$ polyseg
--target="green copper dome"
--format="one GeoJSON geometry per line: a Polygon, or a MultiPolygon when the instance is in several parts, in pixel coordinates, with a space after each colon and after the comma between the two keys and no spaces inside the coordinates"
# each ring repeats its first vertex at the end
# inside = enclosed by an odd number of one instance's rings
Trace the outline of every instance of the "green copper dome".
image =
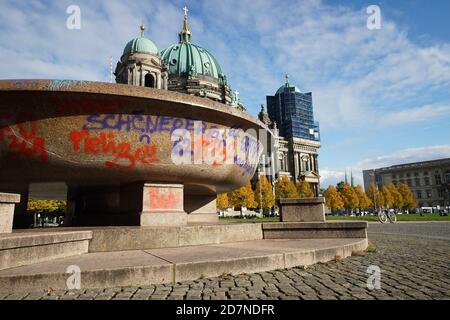
{"type": "Polygon", "coordinates": [[[289,75],[287,74],[285,74],[285,84],[283,85],[277,90],[275,95],[280,94],[286,91],[289,92],[296,92],[301,93],[301,91],[295,86],[293,86],[289,84],[289,75]]]}
{"type": "Polygon", "coordinates": [[[150,40],[144,37],[145,26],[141,25],[140,27],[141,33],[140,37],[135,38],[128,42],[124,49],[123,53],[124,55],[130,53],[147,53],[155,55],[159,55],[159,51],[156,45],[150,40]]]}
{"type": "Polygon", "coordinates": [[[285,92],[286,89],[290,92],[294,91],[300,93],[302,92],[295,86],[292,86],[287,83],[283,85],[277,90],[276,94],[279,94],[285,92]]]}
{"type": "Polygon", "coordinates": [[[187,8],[182,9],[185,11],[183,28],[179,35],[179,43],[171,45],[171,46],[161,52],[161,57],[169,68],[169,75],[176,76],[183,76],[190,75],[194,76],[199,75],[209,76],[219,80],[224,80],[224,75],[222,69],[215,57],[205,49],[192,43],[192,35],[188,28],[187,8]]]}
{"type": "Polygon", "coordinates": [[[183,76],[186,75],[200,75],[209,76],[218,79],[223,78],[223,72],[220,65],[213,55],[203,48],[188,42],[180,42],[180,43],[172,45],[160,53],[162,58],[168,67],[169,71],[169,75],[183,76]]]}
{"type": "Polygon", "coordinates": [[[155,44],[150,40],[142,36],[140,37],[135,38],[128,42],[124,50],[123,54],[132,53],[147,53],[157,55],[159,51],[155,44]]]}

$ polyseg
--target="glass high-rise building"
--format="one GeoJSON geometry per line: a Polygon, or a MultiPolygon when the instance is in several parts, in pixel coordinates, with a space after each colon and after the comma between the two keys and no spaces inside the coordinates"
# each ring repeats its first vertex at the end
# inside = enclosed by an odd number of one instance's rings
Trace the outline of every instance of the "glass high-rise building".
{"type": "Polygon", "coordinates": [[[269,116],[272,122],[276,122],[280,135],[287,139],[294,137],[299,138],[317,141],[320,141],[320,133],[318,123],[314,121],[312,98],[312,93],[301,93],[297,87],[291,86],[287,80],[285,84],[279,88],[274,96],[267,96],[267,108],[269,116]]]}
{"type": "MultiPolygon", "coordinates": [[[[314,121],[312,98],[312,93],[301,93],[299,89],[289,84],[288,77],[286,74],[286,82],[276,92],[274,96],[267,96],[267,113],[263,105],[258,116],[260,120],[268,126],[275,136],[273,169],[271,174],[274,181],[282,176],[287,176],[295,182],[301,180],[309,183],[316,196],[319,196],[320,184],[320,179],[318,161],[318,150],[320,147],[320,136],[318,123],[314,121]]],[[[260,169],[260,174],[268,175],[264,164],[264,169],[260,169]]]]}

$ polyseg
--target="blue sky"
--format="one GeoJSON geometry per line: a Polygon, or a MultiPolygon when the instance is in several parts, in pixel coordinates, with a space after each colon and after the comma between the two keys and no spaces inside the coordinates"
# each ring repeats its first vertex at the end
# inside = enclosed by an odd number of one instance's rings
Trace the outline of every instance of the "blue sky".
{"type": "Polygon", "coordinates": [[[306,93],[312,90],[316,119],[320,121],[322,144],[319,155],[319,163],[324,187],[343,178],[345,170],[353,170],[359,184],[362,169],[413,161],[450,157],[450,19],[446,16],[450,11],[450,1],[444,0],[347,1],[329,0],[292,0],[288,1],[266,0],[186,1],[146,0],[50,1],[0,0],[0,78],[45,78],[108,81],[109,56],[113,57],[114,63],[118,60],[127,41],[139,34],[138,28],[142,21],[147,27],[146,36],[152,39],[161,50],[177,41],[177,35],[182,25],[182,7],[186,4],[190,8],[189,19],[194,43],[204,46],[215,55],[227,75],[232,88],[238,90],[250,114],[256,115],[266,95],[272,95],[283,82],[284,72],[290,73],[290,81],[306,93]],[[73,3],[81,7],[81,30],[66,29],[66,8],[73,3]],[[380,30],[368,30],[366,7],[374,3],[381,8],[382,20],[380,30]]]}

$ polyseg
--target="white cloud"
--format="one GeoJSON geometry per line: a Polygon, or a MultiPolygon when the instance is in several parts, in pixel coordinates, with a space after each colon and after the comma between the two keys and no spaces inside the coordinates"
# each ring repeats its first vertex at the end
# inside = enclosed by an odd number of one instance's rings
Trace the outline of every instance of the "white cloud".
{"type": "Polygon", "coordinates": [[[424,122],[432,120],[437,118],[441,118],[446,117],[450,115],[450,105],[435,106],[431,105],[425,105],[425,106],[414,108],[402,110],[395,112],[388,113],[381,118],[381,122],[386,125],[400,125],[420,122],[424,122]]]}
{"type": "Polygon", "coordinates": [[[438,146],[433,146],[413,148],[409,148],[397,151],[393,153],[372,158],[363,160],[358,163],[357,167],[364,169],[371,169],[405,163],[417,162],[422,161],[434,160],[442,158],[450,158],[450,145],[436,145],[438,146]]]}
{"type": "MultiPolygon", "coordinates": [[[[316,113],[324,129],[364,127],[368,121],[409,108],[418,109],[425,105],[439,105],[448,101],[435,101],[436,93],[447,96],[450,89],[450,44],[435,44],[428,46],[421,46],[412,42],[405,31],[400,29],[394,22],[384,18],[381,30],[372,31],[367,29],[365,8],[355,10],[342,6],[329,6],[318,0],[307,0],[287,3],[273,0],[258,2],[258,7],[251,1],[204,2],[207,10],[217,10],[221,12],[221,21],[216,23],[224,29],[212,27],[213,38],[211,42],[215,48],[226,38],[226,45],[220,55],[231,57],[227,63],[234,80],[233,84],[239,87],[243,97],[248,99],[252,111],[256,113],[258,102],[264,102],[264,94],[272,94],[283,81],[282,74],[288,71],[291,75],[291,82],[297,84],[304,91],[313,91],[316,113]],[[236,35],[244,32],[246,45],[240,43],[236,35]],[[250,31],[253,38],[248,39],[246,31],[250,31]],[[254,96],[261,91],[259,98],[254,96]]],[[[433,119],[443,114],[432,111],[426,119],[433,119]]],[[[417,118],[407,117],[400,124],[415,122],[417,118]]],[[[394,124],[387,121],[386,125],[394,124]]]]}

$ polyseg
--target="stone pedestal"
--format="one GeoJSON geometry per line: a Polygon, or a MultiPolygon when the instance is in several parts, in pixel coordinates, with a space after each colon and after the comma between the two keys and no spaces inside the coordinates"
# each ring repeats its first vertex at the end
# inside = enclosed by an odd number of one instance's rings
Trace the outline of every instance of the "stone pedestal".
{"type": "Polygon", "coordinates": [[[0,233],[11,233],[12,231],[15,205],[20,203],[20,195],[18,194],[0,193],[0,233]]]}
{"type": "Polygon", "coordinates": [[[20,202],[15,204],[14,212],[13,225],[13,229],[22,229],[29,228],[33,223],[33,216],[27,213],[28,202],[29,196],[29,184],[20,182],[16,184],[8,183],[0,183],[0,192],[11,194],[15,194],[20,195],[20,202]]]}
{"type": "Polygon", "coordinates": [[[325,199],[322,197],[318,197],[316,198],[294,199],[280,199],[279,203],[281,220],[283,222],[325,222],[325,211],[324,207],[325,199]]]}
{"type": "Polygon", "coordinates": [[[218,217],[216,203],[216,196],[206,195],[187,195],[184,202],[184,207],[187,214],[188,223],[193,223],[197,224],[199,223],[214,224],[219,222],[218,217]]]}
{"type": "Polygon", "coordinates": [[[183,195],[184,189],[183,184],[161,184],[145,183],[143,187],[143,193],[142,210],[140,218],[140,226],[160,226],[187,225],[187,215],[184,209],[183,195]]]}

